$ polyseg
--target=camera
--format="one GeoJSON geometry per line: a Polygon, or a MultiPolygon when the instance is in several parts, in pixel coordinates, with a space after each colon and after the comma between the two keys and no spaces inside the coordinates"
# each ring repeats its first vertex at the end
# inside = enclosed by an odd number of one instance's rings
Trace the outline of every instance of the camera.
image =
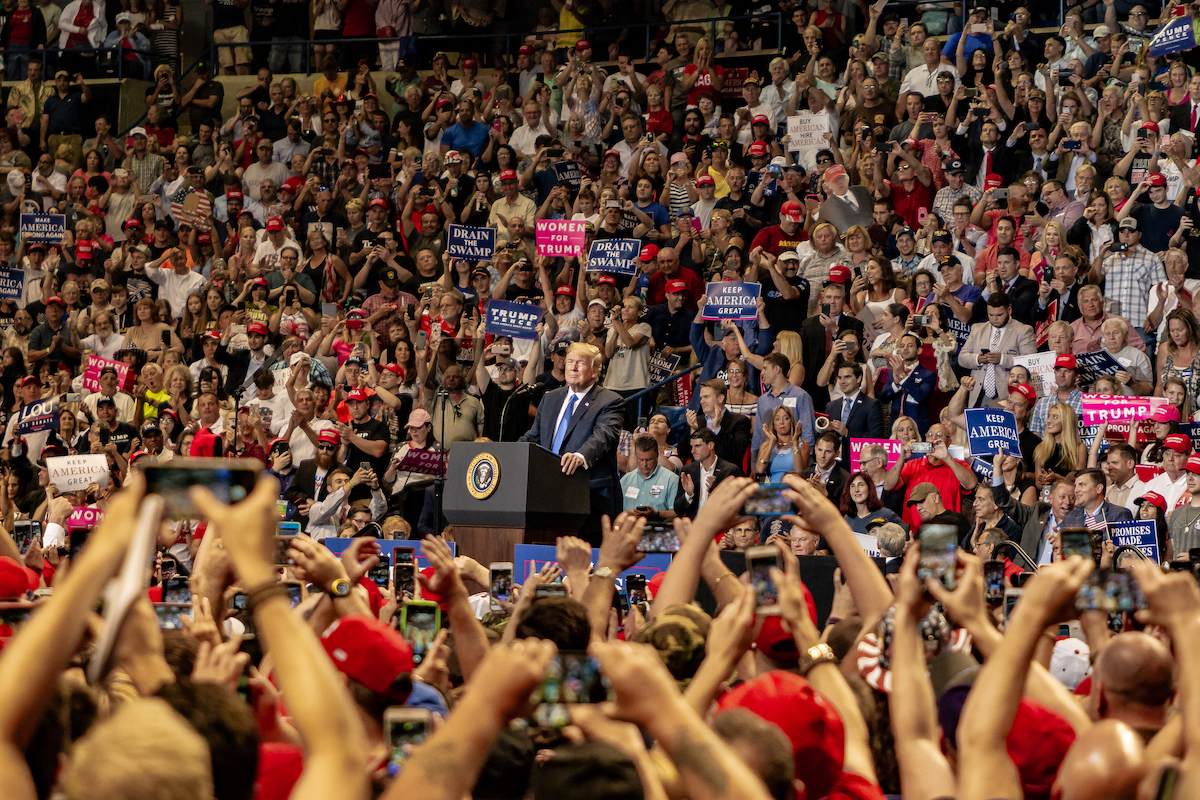
{"type": "Polygon", "coordinates": [[[1079,140],[1072,140],[1063,140],[1062,145],[1063,149],[1067,151],[1077,151],[1081,149],[1082,142],[1079,140]]]}

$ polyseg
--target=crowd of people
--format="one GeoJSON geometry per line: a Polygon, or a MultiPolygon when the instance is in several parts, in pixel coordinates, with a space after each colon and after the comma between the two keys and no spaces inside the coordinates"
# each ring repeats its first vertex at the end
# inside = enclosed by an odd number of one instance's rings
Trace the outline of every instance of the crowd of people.
{"type": "Polygon", "coordinates": [[[1152,22],[1192,7],[1109,0],[1072,6],[1053,33],[1035,31],[1044,11],[968,3],[959,18],[937,9],[825,2],[741,8],[699,0],[652,9],[568,0],[537,11],[455,1],[448,23],[407,0],[315,2],[316,32],[281,12],[263,35],[256,0],[212,2],[218,60],[179,80],[180,5],[75,1],[65,8],[19,0],[0,13],[0,42],[9,76],[0,145],[1,468],[0,605],[0,759],[16,796],[225,798],[304,796],[550,797],[550,792],[664,798],[1139,798],[1173,780],[1178,799],[1200,778],[1200,637],[1200,456],[1192,436],[1200,408],[1200,173],[1192,154],[1200,124],[1200,50],[1151,57],[1152,22]],[[488,602],[489,566],[452,550],[440,479],[457,442],[536,442],[590,476],[592,518],[507,605],[488,602]],[[248,458],[262,466],[252,495],[230,507],[197,490],[198,515],[161,524],[152,588],[125,616],[114,655],[101,665],[88,611],[133,546],[147,466],[188,457],[248,458]],[[530,717],[525,703],[557,651],[590,651],[611,686],[616,705],[572,707],[567,728],[530,717]],[[438,603],[447,630],[418,665],[404,635],[405,589],[370,577],[382,540],[419,539],[428,565],[412,592],[438,603]],[[122,136],[89,87],[107,33],[149,79],[146,120],[122,136]],[[617,577],[638,563],[643,529],[675,531],[681,545],[642,602],[613,610],[617,577]],[[1147,603],[1137,614],[1074,609],[1093,572],[1135,580],[1147,603]],[[777,548],[779,617],[756,608],[756,589],[730,569],[761,544],[777,548]],[[923,525],[954,526],[956,586],[918,577],[923,525]],[[384,715],[391,706],[430,709],[443,720],[426,743],[393,754],[384,715]],[[968,411],[1010,411],[1020,452],[971,452],[968,411]],[[475,39],[427,53],[420,35],[530,32],[510,63],[475,39]],[[582,221],[586,234],[579,257],[548,256],[536,233],[542,220],[582,221]],[[784,15],[783,50],[746,69],[764,30],[733,15],[756,10],[784,15]],[[820,613],[797,570],[836,556],[832,611],[820,613]],[[541,316],[529,339],[488,328],[498,301],[521,303],[541,316]],[[103,475],[79,491],[63,489],[52,458],[97,455],[103,475]],[[730,281],[759,295],[745,319],[717,321],[712,294],[730,281]],[[192,615],[161,634],[156,616],[172,579],[187,578],[192,615]],[[495,231],[491,257],[450,257],[450,225],[495,231]],[[1161,569],[1115,539],[1109,524],[1146,520],[1161,569]],[[598,271],[589,255],[606,238],[636,242],[625,270],[598,271]],[[298,527],[287,568],[269,563],[277,521],[298,527]],[[797,513],[739,514],[763,484],[797,513]],[[1093,560],[1073,555],[1062,531],[1096,530],[1093,560]],[[661,21],[644,54],[615,26],[661,21]],[[999,569],[1015,608],[984,596],[985,573],[999,569]],[[1124,411],[1107,423],[1083,424],[1095,402],[1124,411]],[[137,37],[173,31],[176,49],[143,47],[137,37]],[[309,38],[320,74],[300,75],[309,38]],[[45,215],[62,215],[65,232],[47,237],[45,215]],[[279,578],[301,587],[289,612],[279,578]],[[559,570],[566,596],[542,597],[559,570]],[[340,558],[325,543],[353,539],[340,558]]]}

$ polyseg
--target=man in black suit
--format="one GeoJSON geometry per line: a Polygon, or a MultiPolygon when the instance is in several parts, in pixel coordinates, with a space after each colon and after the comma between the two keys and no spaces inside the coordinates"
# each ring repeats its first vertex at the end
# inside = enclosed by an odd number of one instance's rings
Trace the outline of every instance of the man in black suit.
{"type": "MultiPolygon", "coordinates": [[[[978,138],[970,137],[970,148],[968,181],[982,190],[985,189],[986,175],[1000,175],[1002,187],[1011,183],[1015,177],[1016,158],[1013,150],[1001,144],[1001,134],[997,125],[992,119],[985,119],[980,126],[978,138]]],[[[966,121],[960,128],[971,126],[977,113],[973,108],[968,114],[966,121]]]]}
{"type": "Polygon", "coordinates": [[[233,327],[228,327],[214,355],[216,362],[229,368],[225,384],[230,394],[235,394],[245,383],[247,376],[254,375],[270,358],[264,349],[269,333],[267,326],[260,322],[252,322],[247,326],[246,335],[250,350],[230,351],[228,347],[233,327]]]}
{"type": "Polygon", "coordinates": [[[1003,291],[1010,301],[1012,318],[1026,325],[1033,326],[1038,305],[1039,283],[1020,274],[1020,254],[1014,246],[1002,247],[997,251],[996,270],[987,272],[984,298],[1003,291]]]}
{"type": "Polygon", "coordinates": [[[1055,258],[1053,280],[1039,285],[1038,301],[1033,317],[1035,323],[1061,320],[1069,323],[1081,318],[1082,314],[1079,309],[1079,290],[1086,284],[1078,280],[1080,265],[1075,262],[1068,253],[1062,252],[1055,258]],[[1051,307],[1056,314],[1051,318],[1051,307]]]}
{"type": "Polygon", "coordinates": [[[826,408],[830,399],[828,389],[817,385],[818,373],[835,346],[835,342],[844,330],[856,331],[861,346],[867,346],[863,341],[864,326],[861,321],[845,312],[846,294],[846,283],[850,277],[850,270],[842,265],[836,265],[830,269],[830,279],[823,288],[820,300],[820,314],[806,319],[801,325],[802,357],[805,373],[803,387],[812,398],[814,409],[826,408]]]}
{"type": "Polygon", "coordinates": [[[614,521],[620,507],[619,477],[616,454],[624,412],[624,403],[619,395],[598,385],[596,379],[602,359],[602,352],[593,345],[574,342],[567,351],[564,367],[566,386],[547,393],[540,402],[531,428],[519,441],[533,442],[561,456],[562,473],[570,475],[580,468],[588,469],[591,500],[591,515],[581,530],[581,536],[596,545],[600,540],[600,516],[606,514],[614,521]]]}
{"type": "Polygon", "coordinates": [[[863,375],[862,365],[857,362],[845,362],[838,368],[837,377],[838,387],[845,397],[830,401],[826,407],[826,412],[829,418],[829,429],[842,437],[842,447],[841,460],[844,467],[850,464],[850,439],[885,439],[885,435],[882,408],[878,401],[865,395],[861,390],[863,375]]]}
{"type": "Polygon", "coordinates": [[[874,534],[877,538],[877,543],[881,557],[885,558],[884,574],[899,574],[909,543],[912,539],[910,533],[897,523],[888,521],[881,516],[868,522],[866,528],[868,534],[874,534]]]}
{"type": "Polygon", "coordinates": [[[1022,527],[1020,546],[1034,563],[1030,565],[1025,557],[1018,555],[1023,566],[1029,570],[1053,560],[1053,548],[1048,536],[1063,527],[1066,519],[1074,504],[1074,487],[1066,480],[1056,481],[1052,487],[1049,502],[1037,501],[1032,507],[1021,503],[1011,496],[1002,479],[992,478],[992,494],[997,506],[1022,527]]]}
{"type": "Polygon", "coordinates": [[[340,433],[334,427],[320,430],[317,440],[317,452],[315,458],[302,461],[298,466],[293,479],[285,495],[287,501],[296,505],[297,512],[296,519],[305,527],[308,521],[309,508],[313,502],[324,500],[329,493],[327,478],[330,471],[339,465],[338,455],[342,445],[340,433]]]}
{"type": "Polygon", "coordinates": [[[837,459],[841,449],[841,436],[831,431],[825,431],[817,438],[812,462],[802,475],[815,484],[823,484],[827,498],[837,506],[840,502],[849,478],[849,472],[840,466],[837,459]]]}
{"type": "Polygon", "coordinates": [[[740,474],[737,466],[716,456],[716,437],[709,428],[700,428],[689,435],[694,460],[682,469],[681,476],[681,491],[676,494],[675,509],[677,515],[694,518],[715,487],[724,479],[740,474]]]}
{"type": "Polygon", "coordinates": [[[713,379],[703,383],[699,389],[701,411],[687,410],[687,421],[691,431],[707,428],[714,432],[717,457],[738,467],[738,475],[744,475],[742,467],[752,439],[752,431],[749,417],[726,410],[727,385],[721,379],[713,379]]]}

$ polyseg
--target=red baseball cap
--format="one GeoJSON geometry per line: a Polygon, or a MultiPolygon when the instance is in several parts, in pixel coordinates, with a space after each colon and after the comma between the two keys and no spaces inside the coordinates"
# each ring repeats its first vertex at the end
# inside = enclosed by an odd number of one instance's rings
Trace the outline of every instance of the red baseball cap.
{"type": "Polygon", "coordinates": [[[332,428],[325,428],[318,433],[318,443],[329,443],[337,445],[340,445],[341,441],[340,435],[336,429],[332,428]]]}
{"type": "Polygon", "coordinates": [[[838,264],[831,267],[829,271],[828,281],[834,283],[845,284],[851,279],[851,273],[849,267],[842,264],[838,264]]]}
{"type": "Polygon", "coordinates": [[[79,241],[76,246],[76,252],[75,254],[77,259],[92,259],[94,251],[93,244],[89,241],[79,241]]]}
{"type": "Polygon", "coordinates": [[[771,120],[765,115],[760,114],[758,115],[754,115],[752,119],[752,125],[757,124],[764,124],[769,125],[771,120]]]}
{"type": "Polygon", "coordinates": [[[281,231],[285,228],[282,219],[278,217],[274,217],[269,219],[266,225],[266,231],[273,232],[281,231]]]}
{"type": "Polygon", "coordinates": [[[247,333],[253,333],[265,336],[269,336],[269,331],[266,325],[260,322],[252,322],[247,327],[247,333]]]}
{"type": "Polygon", "coordinates": [[[646,244],[641,250],[639,254],[639,260],[643,262],[649,262],[655,260],[660,249],[654,244],[646,244]]]}
{"type": "Polygon", "coordinates": [[[1149,185],[1159,187],[1166,186],[1167,182],[1166,177],[1161,173],[1154,173],[1149,176],[1148,181],[1149,185]]]}
{"type": "Polygon", "coordinates": [[[45,305],[58,304],[61,308],[65,309],[65,304],[63,300],[58,296],[53,296],[45,301],[45,305]]]}
{"type": "Polygon", "coordinates": [[[366,688],[402,703],[407,699],[410,689],[402,689],[396,684],[398,677],[413,672],[413,661],[411,648],[398,631],[367,615],[353,615],[339,618],[322,634],[322,644],[338,670],[366,688]]]}
{"type": "Polygon", "coordinates": [[[585,39],[581,39],[576,43],[575,48],[576,52],[591,49],[591,46],[589,41],[585,39]]]}
{"type": "Polygon", "coordinates": [[[473,59],[465,59],[462,63],[462,68],[477,68],[477,62],[473,59]]]}
{"type": "Polygon", "coordinates": [[[207,233],[200,233],[197,237],[197,242],[201,244],[205,243],[212,244],[212,239],[211,234],[207,233]]]}
{"type": "Polygon", "coordinates": [[[382,369],[393,373],[402,378],[404,377],[405,371],[401,365],[397,363],[391,363],[383,366],[382,369]]]}
{"type": "Polygon", "coordinates": [[[535,48],[531,45],[526,44],[521,46],[518,51],[518,54],[531,55],[535,53],[535,48]]]}
{"type": "Polygon", "coordinates": [[[839,178],[846,177],[847,173],[845,167],[839,164],[835,164],[835,165],[828,167],[823,174],[823,178],[828,182],[839,178]]]}
{"type": "Polygon", "coordinates": [[[711,175],[705,174],[698,177],[695,182],[697,187],[705,185],[715,185],[715,181],[711,175]]]}
{"type": "Polygon", "coordinates": [[[283,183],[280,188],[281,191],[289,191],[295,194],[303,183],[299,177],[293,176],[283,183]]]}
{"type": "Polygon", "coordinates": [[[818,798],[827,796],[841,775],[844,756],[844,730],[842,722],[835,709],[803,678],[787,671],[773,670],[742,684],[718,700],[718,714],[733,708],[745,708],[761,718],[778,726],[789,739],[798,776],[802,775],[809,797],[818,798]]]}
{"type": "Polygon", "coordinates": [[[231,199],[244,199],[243,193],[239,190],[229,190],[224,193],[227,201],[231,199]]]}
{"type": "MultiPolygon", "coordinates": [[[[1160,509],[1165,513],[1167,510],[1167,503],[1165,497],[1158,492],[1150,491],[1135,500],[1136,504],[1147,503],[1160,509]]],[[[1200,458],[1193,456],[1189,458],[1188,466],[1184,468],[1192,472],[1200,472],[1200,458]],[[1192,467],[1192,458],[1197,458],[1197,462],[1194,470],[1192,467]]]]}
{"type": "Polygon", "coordinates": [[[252,286],[267,286],[269,285],[265,277],[259,277],[251,280],[249,283],[252,286]]]}
{"type": "Polygon", "coordinates": [[[780,211],[780,217],[794,223],[799,223],[803,219],[804,209],[800,203],[795,201],[789,201],[782,204],[780,211]]]}
{"type": "Polygon", "coordinates": [[[0,557],[0,598],[17,598],[29,591],[37,590],[40,582],[37,574],[10,557],[0,557]]]}
{"type": "Polygon", "coordinates": [[[1054,368],[1065,368],[1073,370],[1077,370],[1077,361],[1075,356],[1071,354],[1062,354],[1057,357],[1054,364],[1054,368]]]}
{"type": "Polygon", "coordinates": [[[1149,420],[1161,423],[1178,422],[1182,419],[1178,408],[1169,404],[1165,404],[1155,409],[1149,416],[1149,420]]]}
{"type": "Polygon", "coordinates": [[[986,177],[985,182],[985,189],[994,189],[1002,187],[1004,182],[1002,176],[990,172],[986,177]]]}
{"type": "Polygon", "coordinates": [[[1036,403],[1037,399],[1036,392],[1032,386],[1026,383],[1009,386],[1009,394],[1016,393],[1021,394],[1031,405],[1036,403]]]}
{"type": "Polygon", "coordinates": [[[515,182],[518,178],[516,171],[511,169],[505,169],[500,172],[499,176],[500,182],[511,180],[515,182]]]}
{"type": "Polygon", "coordinates": [[[384,198],[380,197],[376,197],[368,203],[368,208],[378,207],[382,207],[386,210],[388,207],[388,203],[384,198]]]}
{"type": "Polygon", "coordinates": [[[1160,130],[1158,123],[1152,120],[1147,120],[1142,122],[1140,126],[1141,129],[1154,130],[1157,134],[1160,130]]]}
{"type": "Polygon", "coordinates": [[[1163,446],[1180,453],[1188,453],[1191,449],[1191,440],[1189,436],[1179,433],[1167,435],[1164,440],[1163,446]]]}
{"type": "Polygon", "coordinates": [[[749,145],[748,152],[749,156],[765,156],[769,151],[768,145],[764,142],[760,141],[756,141],[749,145]]]}
{"type": "Polygon", "coordinates": [[[222,334],[216,331],[209,331],[205,333],[201,338],[215,341],[220,342],[222,338],[222,334]]]}
{"type": "Polygon", "coordinates": [[[597,280],[597,286],[602,285],[609,285],[616,286],[616,282],[615,278],[611,275],[607,274],[602,274],[597,280]]]}
{"type": "Polygon", "coordinates": [[[572,286],[568,285],[564,285],[557,288],[555,294],[558,295],[564,295],[574,297],[576,296],[576,291],[572,286]]]}
{"type": "Polygon", "coordinates": [[[1194,472],[1200,474],[1200,454],[1192,453],[1185,464],[1185,471],[1194,472]]]}
{"type": "Polygon", "coordinates": [[[122,229],[126,231],[133,227],[144,228],[144,226],[141,220],[137,218],[131,218],[122,223],[122,229]]]}
{"type": "Polygon", "coordinates": [[[369,402],[369,396],[361,389],[355,389],[348,393],[346,397],[347,402],[355,401],[356,402],[369,402]]]}
{"type": "Polygon", "coordinates": [[[666,283],[665,290],[666,293],[683,293],[688,291],[686,282],[682,280],[671,280],[666,283]]]}

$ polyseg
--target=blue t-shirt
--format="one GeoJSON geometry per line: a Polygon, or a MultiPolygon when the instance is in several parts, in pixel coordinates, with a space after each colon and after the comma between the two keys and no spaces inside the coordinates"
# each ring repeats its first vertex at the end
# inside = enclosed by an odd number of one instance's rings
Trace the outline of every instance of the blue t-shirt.
{"type": "Polygon", "coordinates": [[[472,122],[470,128],[465,128],[460,122],[450,126],[444,133],[440,143],[458,151],[467,151],[477,158],[481,155],[486,146],[490,128],[477,122],[472,122]]]}
{"type": "Polygon", "coordinates": [[[652,201],[647,205],[635,204],[639,210],[651,217],[656,228],[669,224],[670,220],[669,214],[665,207],[660,204],[656,201],[652,201]]]}

